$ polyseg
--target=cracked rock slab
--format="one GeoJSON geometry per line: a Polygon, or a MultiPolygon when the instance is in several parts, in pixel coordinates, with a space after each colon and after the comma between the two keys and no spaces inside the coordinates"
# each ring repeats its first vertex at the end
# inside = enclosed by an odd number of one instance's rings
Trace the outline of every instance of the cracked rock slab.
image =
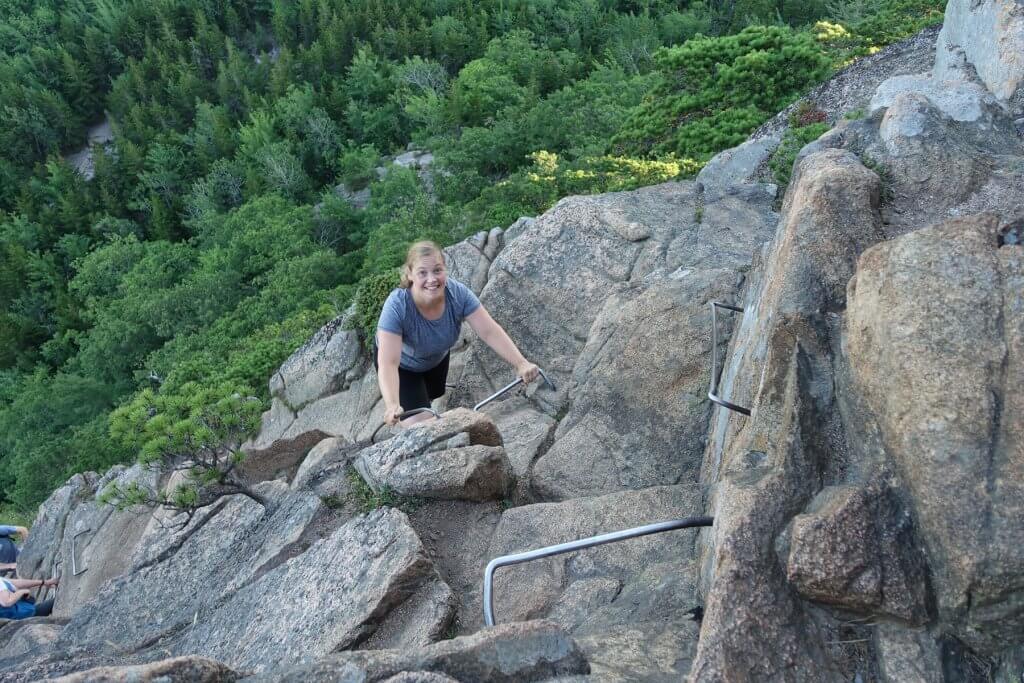
{"type": "Polygon", "coordinates": [[[83,645],[99,640],[110,643],[124,651],[135,651],[178,632],[189,624],[209,605],[230,594],[262,572],[270,568],[301,540],[322,510],[320,498],[306,492],[289,492],[281,481],[262,484],[260,492],[275,502],[270,510],[243,496],[231,496],[198,513],[188,528],[174,534],[158,527],[151,530],[153,535],[139,543],[136,568],[106,584],[102,592],[75,612],[60,636],[59,647],[83,645]]]}
{"type": "MultiPolygon", "coordinates": [[[[221,601],[203,607],[196,621],[171,648],[179,653],[196,653],[222,661],[235,668],[262,670],[267,667],[293,664],[354,646],[373,634],[388,615],[420,590],[441,582],[404,513],[385,507],[351,521],[303,553],[281,565],[221,601]]],[[[451,617],[450,592],[433,591],[438,600],[449,603],[449,609],[426,609],[425,616],[436,621],[425,630],[438,632],[451,617]]],[[[414,615],[423,615],[424,611],[413,609],[414,615]]],[[[409,630],[415,636],[419,629],[409,630]]]]}
{"type": "MultiPolygon", "coordinates": [[[[504,513],[492,539],[488,556],[492,558],[651,523],[700,516],[702,500],[699,488],[693,484],[659,487],[554,503],[544,503],[512,508],[504,513]]],[[[669,558],[692,557],[695,531],[674,531],[503,568],[494,575],[495,618],[499,622],[535,618],[548,614],[568,585],[582,579],[600,578],[624,581],[640,572],[649,565],[669,558]]]]}
{"type": "Polygon", "coordinates": [[[98,667],[50,680],[61,683],[231,683],[242,678],[241,674],[218,662],[206,658],[193,656],[183,656],[140,665],[98,667]]]}
{"type": "Polygon", "coordinates": [[[256,677],[253,683],[334,683],[339,681],[355,683],[377,683],[402,673],[420,672],[447,675],[459,681],[487,681],[491,683],[525,683],[578,674],[587,674],[590,670],[584,655],[571,637],[560,627],[549,621],[533,621],[502,625],[482,630],[475,634],[444,641],[419,649],[362,651],[333,654],[311,664],[256,677]]]}
{"type": "Polygon", "coordinates": [[[700,466],[710,406],[705,397],[711,370],[710,300],[732,300],[739,279],[734,271],[722,270],[697,270],[686,277],[614,295],[607,300],[592,327],[573,372],[574,400],[568,413],[556,429],[554,445],[535,463],[532,478],[533,490],[547,500],[561,500],[676,483],[694,478],[700,466]]]}

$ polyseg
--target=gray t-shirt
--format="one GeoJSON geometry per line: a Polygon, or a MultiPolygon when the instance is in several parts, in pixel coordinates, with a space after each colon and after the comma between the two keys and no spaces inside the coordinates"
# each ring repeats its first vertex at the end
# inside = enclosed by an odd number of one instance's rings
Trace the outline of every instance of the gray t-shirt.
{"type": "Polygon", "coordinates": [[[410,290],[398,288],[391,292],[383,306],[377,329],[401,335],[403,342],[400,367],[414,372],[424,372],[438,365],[458,339],[463,320],[481,306],[479,299],[467,286],[450,277],[446,280],[445,297],[445,307],[443,315],[438,320],[428,320],[417,309],[410,290]]]}

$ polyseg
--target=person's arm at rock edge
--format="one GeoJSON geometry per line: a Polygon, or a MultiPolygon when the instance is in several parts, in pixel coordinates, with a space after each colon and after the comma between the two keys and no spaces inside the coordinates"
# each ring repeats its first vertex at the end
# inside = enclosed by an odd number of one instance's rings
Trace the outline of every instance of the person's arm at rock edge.
{"type": "Polygon", "coordinates": [[[28,529],[22,526],[0,525],[0,536],[8,536],[16,534],[20,536],[24,540],[28,534],[28,529]]]}
{"type": "Polygon", "coordinates": [[[536,365],[525,358],[503,328],[492,318],[482,304],[473,313],[465,318],[477,335],[491,348],[508,363],[514,367],[517,375],[527,383],[534,381],[540,372],[536,365]]]}
{"type": "Polygon", "coordinates": [[[402,407],[399,402],[399,379],[398,370],[401,358],[402,342],[402,336],[397,334],[378,329],[377,333],[378,349],[378,381],[385,408],[384,420],[390,427],[398,422],[398,417],[403,411],[402,407]]]}
{"type": "Polygon", "coordinates": [[[17,590],[12,592],[0,587],[0,606],[5,607],[10,607],[23,598],[28,596],[32,593],[26,589],[17,590]]]}
{"type": "Polygon", "coordinates": [[[32,589],[49,585],[58,585],[58,581],[55,579],[19,579],[13,578],[11,579],[4,579],[18,589],[32,589]]]}

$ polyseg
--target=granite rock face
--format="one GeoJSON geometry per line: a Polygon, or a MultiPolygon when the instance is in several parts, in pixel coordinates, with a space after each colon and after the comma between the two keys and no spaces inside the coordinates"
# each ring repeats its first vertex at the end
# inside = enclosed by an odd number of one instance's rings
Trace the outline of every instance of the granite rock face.
{"type": "Polygon", "coordinates": [[[946,9],[946,18],[937,42],[935,72],[937,76],[952,72],[961,74],[967,65],[973,68],[984,85],[999,100],[1020,105],[1019,95],[1024,84],[1024,7],[1018,2],[1002,0],[984,0],[967,3],[950,0],[946,9]]]}
{"type": "Polygon", "coordinates": [[[670,281],[654,283],[638,292],[631,290],[609,297],[592,325],[588,339],[577,360],[571,383],[576,387],[568,414],[558,425],[553,446],[536,463],[532,474],[534,490],[546,500],[560,500],[694,480],[699,465],[710,407],[703,397],[710,378],[710,301],[731,299],[739,277],[734,271],[723,269],[694,271],[670,281]]]}
{"type": "Polygon", "coordinates": [[[279,563],[307,540],[306,535],[323,509],[320,499],[307,493],[289,494],[283,484],[270,482],[261,486],[260,492],[276,501],[274,507],[266,509],[244,496],[232,496],[199,513],[187,527],[173,534],[154,528],[151,538],[142,540],[136,550],[134,570],[105,585],[101,594],[76,611],[61,635],[60,646],[85,645],[103,634],[103,639],[127,651],[136,651],[177,633],[195,621],[208,605],[223,599],[279,563]]]}
{"type": "Polygon", "coordinates": [[[1024,624],[1014,606],[1024,599],[1024,554],[1024,429],[1019,388],[1024,380],[1024,246],[999,246],[1000,219],[992,215],[956,219],[877,246],[862,256],[856,279],[850,284],[849,349],[854,377],[877,420],[886,452],[907,484],[929,558],[941,617],[964,641],[984,651],[996,651],[1016,641],[1024,624]]]}
{"type": "Polygon", "coordinates": [[[691,675],[694,680],[772,679],[792,670],[793,680],[824,680],[837,675],[825,654],[825,637],[809,618],[797,593],[780,568],[773,543],[792,517],[807,504],[820,483],[822,451],[843,450],[839,444],[828,441],[829,423],[834,421],[834,381],[829,338],[835,312],[844,306],[846,282],[853,273],[859,254],[881,236],[877,214],[879,180],[850,153],[828,150],[800,160],[786,198],[779,232],[751,277],[718,390],[733,403],[753,408],[749,418],[718,407],[704,459],[702,480],[713,485],[707,512],[715,517],[715,527],[704,535],[702,578],[706,600],[701,638],[691,675]]]}
{"type": "MultiPolygon", "coordinates": [[[[530,399],[548,416],[563,414],[550,441],[535,454],[525,495],[541,500],[558,500],[675,483],[695,478],[709,409],[703,397],[710,365],[710,300],[733,298],[752,254],[774,231],[773,191],[762,185],[704,188],[694,183],[672,183],[619,194],[565,199],[498,253],[481,300],[529,356],[550,374],[560,390],[536,389],[530,399]]],[[[463,353],[469,356],[454,399],[468,404],[485,398],[506,383],[507,365],[475,339],[463,353]]]]}
{"type": "MultiPolygon", "coordinates": [[[[227,676],[255,674],[254,680],[409,681],[548,680],[573,681],[961,681],[983,668],[998,680],[1016,680],[1023,669],[1024,428],[1019,387],[1024,385],[1024,129],[1018,80],[1020,0],[951,1],[945,29],[934,28],[852,65],[805,98],[837,124],[799,154],[779,213],[775,186],[746,182],[764,174],[765,137],[782,133],[786,111],[756,134],[750,144],[720,156],[696,182],[669,183],[628,192],[564,199],[542,216],[480,233],[446,250],[451,273],[471,286],[525,354],[548,372],[559,388],[520,387],[475,413],[466,409],[510,382],[514,372],[469,330],[452,349],[449,392],[434,405],[444,417],[371,443],[382,410],[376,375],[344,318],[331,322],[284,364],[271,381],[272,404],[245,468],[271,505],[233,496],[203,511],[184,529],[168,533],[159,514],[128,522],[89,501],[102,477],[80,475],[46,503],[22,559],[22,572],[61,573],[77,605],[68,621],[37,623],[20,635],[8,624],[0,677],[26,681],[113,666],[112,676],[148,676],[173,654],[214,656],[227,676]],[[496,628],[480,630],[482,569],[494,557],[653,522],[713,515],[713,528],[650,536],[501,569],[495,577],[496,628]],[[75,550],[91,569],[68,580],[69,537],[81,523],[102,530],[75,550]],[[717,347],[710,344],[713,300],[744,309],[718,314],[717,347]],[[409,512],[364,509],[387,499],[396,491],[409,512]],[[736,412],[707,402],[708,387],[745,410],[736,412]],[[111,580],[85,589],[95,566],[111,580]],[[837,121],[848,110],[867,107],[865,117],[837,121]]],[[[140,475],[118,468],[103,478],[140,475]]]]}
{"type": "Polygon", "coordinates": [[[119,465],[100,477],[91,474],[75,476],[43,504],[24,551],[19,558],[19,575],[26,577],[61,577],[61,586],[55,595],[54,616],[68,617],[99,593],[104,583],[129,571],[131,567],[131,551],[141,539],[150,521],[149,514],[136,510],[119,511],[93,500],[108,484],[115,481],[123,486],[131,482],[152,487],[158,483],[158,474],[139,465],[128,468],[119,465]]]}
{"type": "Polygon", "coordinates": [[[946,678],[943,672],[941,647],[937,641],[926,631],[922,629],[911,630],[890,624],[880,624],[875,635],[875,646],[878,652],[879,667],[882,681],[886,683],[944,683],[946,678]]]}
{"type": "MultiPolygon", "coordinates": [[[[693,568],[695,530],[681,530],[635,539],[501,569],[494,576],[494,612],[497,623],[542,617],[554,620],[571,631],[586,654],[595,675],[612,680],[676,680],[686,673],[696,647],[698,627],[686,613],[700,603],[693,568]]],[[[563,502],[528,505],[506,511],[495,531],[488,554],[489,558],[657,522],[701,516],[701,494],[693,484],[649,488],[563,502]]]]}

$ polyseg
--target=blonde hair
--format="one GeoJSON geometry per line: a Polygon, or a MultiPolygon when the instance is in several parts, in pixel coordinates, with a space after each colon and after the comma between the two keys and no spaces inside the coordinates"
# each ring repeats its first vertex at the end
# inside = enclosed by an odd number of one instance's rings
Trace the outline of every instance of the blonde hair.
{"type": "Polygon", "coordinates": [[[438,245],[432,241],[424,240],[413,243],[409,248],[404,265],[401,270],[400,285],[401,288],[408,289],[412,284],[412,270],[414,265],[417,260],[430,256],[437,256],[440,260],[442,264],[446,264],[444,253],[438,245]]]}

